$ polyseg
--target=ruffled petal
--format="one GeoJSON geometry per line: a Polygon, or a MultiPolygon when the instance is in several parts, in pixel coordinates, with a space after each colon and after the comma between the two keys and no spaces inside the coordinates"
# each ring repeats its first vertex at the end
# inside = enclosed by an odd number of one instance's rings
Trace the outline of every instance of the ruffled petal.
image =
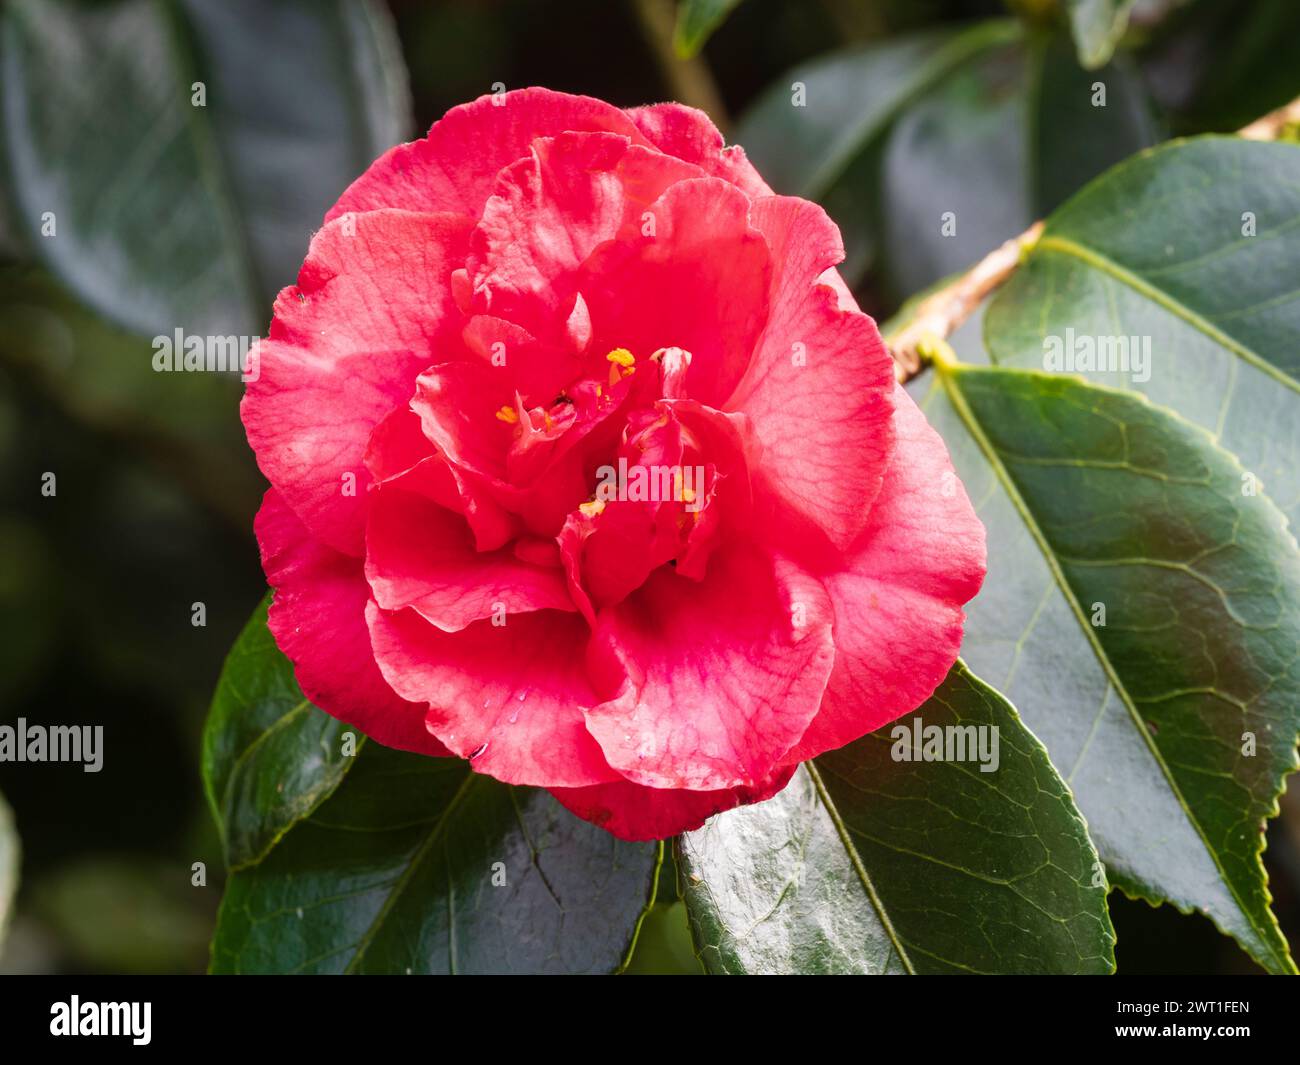
{"type": "Polygon", "coordinates": [[[433,125],[425,138],[390,149],[350,186],[326,217],[328,221],[348,212],[362,212],[391,207],[424,212],[449,211],[477,218],[494,187],[496,177],[503,168],[527,154],[532,140],[569,131],[606,131],[621,134],[641,143],[647,143],[631,120],[620,110],[600,100],[536,87],[485,96],[453,109],[433,125]]]}
{"type": "Polygon", "coordinates": [[[839,232],[819,206],[792,197],[771,197],[755,202],[751,218],[768,242],[776,268],[772,280],[771,312],[748,372],[726,405],[746,413],[764,446],[763,483],[776,502],[822,530],[838,548],[847,547],[859,533],[878,494],[893,447],[893,364],[872,320],[854,307],[842,306],[838,292],[825,282],[826,272],[844,257],[839,232]]]}
{"type": "Polygon", "coordinates": [[[424,434],[452,466],[488,479],[504,482],[507,476],[506,461],[513,438],[512,424],[496,416],[503,409],[514,411],[517,406],[516,398],[507,380],[495,369],[477,362],[455,362],[431,367],[415,379],[411,409],[419,416],[424,434]]]}
{"type": "Polygon", "coordinates": [[[772,190],[749,162],[740,146],[724,147],[724,138],[704,111],[676,103],[663,103],[630,109],[627,113],[641,133],[659,150],[700,167],[710,176],[719,177],[736,185],[753,198],[772,195],[772,190]]]}
{"type": "Polygon", "coordinates": [[[316,542],[273,488],[267,492],[254,524],[264,566],[274,596],[269,613],[269,628],[282,652],[293,662],[297,680],[307,698],[329,714],[360,729],[368,737],[384,745],[436,756],[450,753],[425,729],[425,706],[402,699],[384,682],[375,661],[364,619],[369,593],[360,560],[337,552],[316,542]]]}
{"type": "Polygon", "coordinates": [[[459,339],[464,319],[452,296],[450,279],[453,271],[463,266],[473,225],[461,216],[384,210],[330,222],[314,236],[296,284],[283,290],[277,297],[269,335],[272,340],[309,348],[320,357],[335,357],[362,351],[404,351],[423,359],[425,365],[467,355],[459,339]]]}
{"type": "Polygon", "coordinates": [[[835,610],[836,661],[819,714],[784,761],[797,762],[841,746],[908,713],[927,699],[944,679],[957,656],[963,634],[964,605],[978,593],[986,571],[985,532],[953,468],[944,443],[909,396],[899,387],[895,395],[898,447],[866,529],[850,551],[842,569],[824,577],[835,610]]]}
{"type": "Polygon", "coordinates": [[[375,485],[388,485],[421,495],[464,517],[474,534],[478,551],[492,551],[506,544],[518,531],[515,520],[495,501],[490,492],[452,468],[423,433],[420,416],[406,407],[389,414],[372,433],[365,460],[375,485]]]}
{"type": "Polygon", "coordinates": [[[719,408],[741,380],[767,317],[772,265],[764,236],[749,224],[750,199],[734,186],[713,177],[678,181],[649,208],[654,225],[638,231],[636,236],[609,242],[587,258],[579,285],[591,314],[594,352],[605,352],[620,346],[643,356],[671,346],[689,350],[693,357],[685,380],[690,397],[719,408]]]}
{"type": "Polygon", "coordinates": [[[447,279],[455,259],[466,252],[469,228],[447,217],[382,212],[357,220],[353,232],[341,221],[321,231],[314,240],[296,286],[283,291],[278,300],[269,338],[254,348],[258,376],[248,383],[240,413],[260,469],[317,539],[346,554],[361,555],[364,536],[366,489],[371,477],[364,461],[371,432],[391,411],[408,405],[418,373],[432,361],[432,351],[460,350],[461,317],[449,297],[447,279]]]}
{"type": "Polygon", "coordinates": [[[472,532],[462,517],[419,495],[389,488],[378,492],[371,506],[368,528],[365,573],[377,605],[386,610],[412,609],[435,627],[453,633],[482,618],[520,614],[542,609],[574,610],[562,569],[535,565],[520,560],[508,546],[492,552],[477,551],[472,532]]]}
{"type": "Polygon", "coordinates": [[[473,769],[512,784],[569,787],[606,783],[618,779],[585,727],[582,710],[596,699],[586,677],[583,658],[588,635],[586,624],[578,615],[542,611],[509,618],[501,627],[483,620],[457,633],[442,632],[409,610],[388,613],[372,603],[366,613],[379,667],[392,686],[407,698],[428,705],[427,725],[455,754],[472,759],[473,769]]]}
{"type": "Polygon", "coordinates": [[[661,567],[634,595],[598,615],[592,643],[592,675],[606,700],[587,712],[588,729],[599,742],[610,764],[633,782],[651,787],[706,791],[754,785],[766,778],[815,717],[834,659],[829,601],[820,583],[789,564],[748,545],[737,544],[715,554],[702,581],[690,581],[661,567]]]}
{"type": "Polygon", "coordinates": [[[621,839],[635,841],[663,839],[701,827],[709,817],[736,807],[766,800],[785,788],[797,767],[779,768],[766,780],[754,786],[711,791],[648,788],[626,780],[576,789],[549,789],[554,797],[574,814],[599,826],[621,839]]]}
{"type": "Polygon", "coordinates": [[[575,304],[577,269],[596,247],[626,230],[636,231],[643,213],[675,182],[703,176],[701,170],[674,158],[630,143],[628,138],[608,133],[570,133],[534,141],[529,155],[503,170],[472,238],[468,271],[472,284],[472,305],[477,312],[503,317],[558,345],[578,339],[566,327],[575,304]]]}

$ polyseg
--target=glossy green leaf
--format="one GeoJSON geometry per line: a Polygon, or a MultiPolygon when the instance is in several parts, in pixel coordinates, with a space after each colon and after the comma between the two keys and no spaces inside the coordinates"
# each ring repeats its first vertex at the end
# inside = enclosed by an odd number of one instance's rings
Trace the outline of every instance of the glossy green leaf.
{"type": "Polygon", "coordinates": [[[1089,69],[1101,67],[1110,59],[1128,24],[1129,16],[1137,0],[1066,0],[1072,30],[1080,62],[1089,69]]]}
{"type": "Polygon", "coordinates": [[[290,662],[279,651],[267,627],[268,596],[255,612],[229,653],[216,689],[204,732],[202,768],[208,799],[222,833],[228,867],[239,868],[259,861],[286,831],[309,814],[336,788],[356,759],[348,752],[360,750],[364,740],[360,733],[310,704],[297,685],[290,662]]]}
{"type": "Polygon", "coordinates": [[[331,799],[286,835],[260,864],[234,873],[228,882],[211,951],[214,973],[359,973],[606,972],[618,969],[628,956],[641,918],[653,901],[662,845],[625,843],[567,812],[543,790],[510,787],[471,771],[464,760],[431,758],[389,749],[370,743],[331,799]]]}
{"type": "Polygon", "coordinates": [[[679,839],[678,854],[698,952],[710,973],[990,973],[1111,972],[1114,940],[1106,905],[1104,876],[1082,819],[1043,747],[1023,725],[1008,702],[958,663],[934,695],[915,714],[806,764],[782,793],[768,802],[726,813],[679,839]],[[987,773],[971,761],[901,761],[893,756],[915,717],[928,726],[998,730],[998,768],[987,773]]]}
{"type": "Polygon", "coordinates": [[[383,150],[409,131],[409,109],[394,34],[377,4],[344,0],[240,0],[215,5],[201,0],[114,0],[94,5],[67,0],[12,0],[0,10],[0,185],[27,244],[49,270],[95,309],[138,333],[170,335],[177,326],[197,335],[260,334],[276,290],[294,279],[312,231],[337,195],[383,150]]]}
{"type": "Polygon", "coordinates": [[[916,101],[893,127],[884,146],[880,197],[881,269],[895,294],[910,294],[981,259],[986,252],[1041,218],[1098,173],[1159,139],[1159,134],[1142,81],[1128,62],[1120,59],[1099,73],[1084,71],[1075,61],[1067,39],[1061,36],[1033,36],[1023,44],[994,49],[975,57],[916,101]]]}
{"type": "Polygon", "coordinates": [[[1106,167],[1159,138],[1142,82],[1125,61],[1096,74],[1081,70],[1063,36],[1024,35],[1016,22],[995,20],[962,30],[922,33],[818,60],[796,69],[772,87],[742,120],[735,136],[776,191],[818,200],[842,228],[847,251],[842,273],[854,284],[874,262],[895,294],[904,296],[968,265],[1013,233],[1021,231],[1106,167]],[[1105,84],[1105,106],[1094,105],[1098,80],[1105,84]]]}
{"type": "Polygon", "coordinates": [[[20,861],[20,845],[12,811],[0,794],[0,944],[3,943],[19,881],[20,861]]]}
{"type": "Polygon", "coordinates": [[[852,281],[860,277],[872,258],[877,240],[876,200],[882,147],[888,130],[913,101],[978,55],[1019,39],[1021,30],[1013,19],[984,22],[962,31],[934,31],[910,35],[822,57],[795,68],[768,88],[739,122],[734,137],[777,192],[811,199],[823,204],[844,232],[847,256],[842,272],[852,281]]]}
{"type": "Polygon", "coordinates": [[[642,915],[654,900],[663,848],[654,844],[627,844],[569,813],[543,790],[511,787],[472,772],[462,759],[426,757],[359,742],[352,758],[341,741],[352,730],[306,702],[266,626],[267,597],[233,647],[217,689],[204,737],[203,768],[208,795],[224,834],[231,868],[212,946],[213,972],[584,972],[617,970],[629,956],[642,915]]]}
{"type": "Polygon", "coordinates": [[[1300,515],[1300,241],[1300,146],[1206,137],[1160,147],[1110,171],[1053,214],[1037,247],[992,303],[985,318],[985,339],[994,362],[1042,369],[1048,338],[1101,338],[1110,344],[1112,371],[1088,371],[1089,379],[1135,388],[1211,432],[1254,473],[1295,525],[1300,515]],[[1126,369],[1119,342],[1130,348],[1126,369]]]}
{"type": "Polygon", "coordinates": [[[1241,465],[1202,430],[1130,393],[1094,386],[1067,375],[949,364],[942,365],[922,406],[948,443],[955,465],[988,531],[989,572],[981,594],[969,606],[963,656],[1014,701],[1076,796],[1113,884],[1136,897],[1202,911],[1271,972],[1296,971],[1273,915],[1262,861],[1264,821],[1275,814],[1284,775],[1295,769],[1300,721],[1300,554],[1279,509],[1253,487],[1241,465]]]}
{"type": "Polygon", "coordinates": [[[674,47],[678,55],[684,59],[694,56],[741,0],[679,0],[674,37],[674,47]]]}

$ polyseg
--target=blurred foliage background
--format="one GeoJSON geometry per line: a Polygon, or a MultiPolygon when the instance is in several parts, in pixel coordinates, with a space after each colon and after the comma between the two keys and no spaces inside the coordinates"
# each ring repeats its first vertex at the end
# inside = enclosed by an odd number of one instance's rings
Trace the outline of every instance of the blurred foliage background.
{"type": "MultiPolygon", "coordinates": [[[[230,374],[153,372],[154,335],[259,335],[277,289],[290,283],[326,208],[384,147],[417,135],[448,108],[501,86],[541,85],[630,105],[671,98],[704,107],[778,190],[822,201],[846,233],[847,275],[866,310],[883,320],[910,294],[963,267],[1052,208],[1111,163],[1171,135],[1230,130],[1300,94],[1300,3],[1276,0],[690,0],[679,23],[673,0],[97,0],[5,0],[0,22],[0,720],[104,725],[105,766],[0,764],[0,784],[22,839],[21,885],[0,962],[6,972],[202,972],[219,895],[222,863],[196,769],[201,724],[224,653],[265,588],[250,527],[262,487],[238,421],[239,380],[230,374]],[[1069,18],[1115,20],[1117,46],[1104,34],[1072,43],[1069,18]],[[942,202],[961,218],[957,239],[939,240],[926,220],[942,202]],[[811,94],[803,112],[789,106],[795,81],[811,94]],[[206,862],[207,887],[192,887],[193,862],[206,862]],[[44,473],[56,473],[57,495],[41,495],[44,473]],[[193,625],[194,603],[205,604],[205,625],[193,625]],[[1089,103],[1101,82],[1107,107],[1089,103]]],[[[1204,919],[1115,898],[1120,972],[1250,972],[1254,966],[1204,919]]],[[[634,958],[634,972],[697,972],[670,866],[634,958]]],[[[1278,920],[1300,942],[1300,803],[1294,790],[1269,830],[1268,864],[1278,920]]]]}

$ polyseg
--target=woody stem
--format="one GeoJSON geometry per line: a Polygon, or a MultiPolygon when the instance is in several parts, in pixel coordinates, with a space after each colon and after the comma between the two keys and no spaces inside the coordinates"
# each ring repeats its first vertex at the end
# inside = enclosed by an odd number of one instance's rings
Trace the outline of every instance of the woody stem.
{"type": "MultiPolygon", "coordinates": [[[[900,383],[905,383],[920,373],[928,361],[924,356],[925,343],[947,339],[995,291],[1011,277],[1043,232],[1044,222],[1039,221],[1020,235],[1005,242],[966,272],[921,301],[904,326],[884,339],[895,362],[895,375],[900,383]]],[[[1300,97],[1288,104],[1254,121],[1239,131],[1239,137],[1254,140],[1276,140],[1295,136],[1300,126],[1300,97]]]]}

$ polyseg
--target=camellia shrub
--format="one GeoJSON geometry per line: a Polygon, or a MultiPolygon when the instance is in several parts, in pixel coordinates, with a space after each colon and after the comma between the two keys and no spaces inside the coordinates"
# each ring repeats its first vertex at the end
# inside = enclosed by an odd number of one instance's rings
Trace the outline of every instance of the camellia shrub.
{"type": "MultiPolygon", "coordinates": [[[[672,903],[708,973],[1112,973],[1112,892],[1202,915],[1268,973],[1298,971],[1275,915],[1261,855],[1300,733],[1300,295],[1300,108],[1275,99],[1236,134],[1165,140],[1123,46],[1129,4],[1078,4],[1055,31],[1007,18],[907,36],[811,60],[763,93],[725,138],[697,100],[627,107],[543,87],[495,90],[451,109],[420,140],[372,143],[273,306],[265,336],[243,354],[242,428],[268,486],[253,526],[269,591],[227,657],[203,734],[202,773],[229,870],[210,954],[214,973],[617,972],[629,967],[643,926],[672,903]],[[1010,109],[969,116],[970,86],[1011,78],[1010,109]],[[863,292],[898,313],[881,324],[859,307],[863,292]],[[1037,123],[1024,141],[1002,121],[1011,112],[1037,123]],[[1024,188],[1004,179],[1006,159],[1033,172],[1024,188]]],[[[686,2],[673,41],[684,63],[737,4],[686,2]]]]}
{"type": "Polygon", "coordinates": [[[1113,965],[1108,886],[1203,909],[1270,970],[1294,969],[1267,902],[1258,830],[1295,758],[1300,560],[1284,514],[1214,434],[1137,394],[1058,372],[1102,370],[1150,383],[1153,334],[1212,369],[1230,359],[1249,389],[1286,387],[1286,353],[1266,354],[1290,311],[1269,230],[1246,236],[1236,205],[1297,160],[1294,146],[1214,139],[1172,146],[1119,166],[1014,245],[1019,267],[985,319],[994,366],[966,365],[929,323],[985,285],[978,273],[920,302],[906,326],[937,381],[918,403],[897,381],[890,352],[835,270],[845,255],[836,225],[811,201],[777,194],[701,112],[670,103],[625,112],[593,99],[531,89],[480,98],[379,158],[329,212],[294,286],[281,293],[241,409],[249,440],[270,486],[255,525],[272,594],[235,649],[208,728],[207,765],[235,868],[214,953],[215,967],[480,968],[615,967],[654,888],[671,837],[703,962],[717,971],[1107,971],[1113,965]],[[986,539],[995,545],[989,610],[972,657],[1025,670],[1044,705],[1018,710],[959,659],[967,604],[986,581],[986,539]],[[1147,231],[1195,189],[1197,223],[1147,231]],[[1169,812],[1144,824],[1128,809],[1134,783],[1169,812]],[[1249,318],[1227,277],[1261,277],[1249,318]]]}

